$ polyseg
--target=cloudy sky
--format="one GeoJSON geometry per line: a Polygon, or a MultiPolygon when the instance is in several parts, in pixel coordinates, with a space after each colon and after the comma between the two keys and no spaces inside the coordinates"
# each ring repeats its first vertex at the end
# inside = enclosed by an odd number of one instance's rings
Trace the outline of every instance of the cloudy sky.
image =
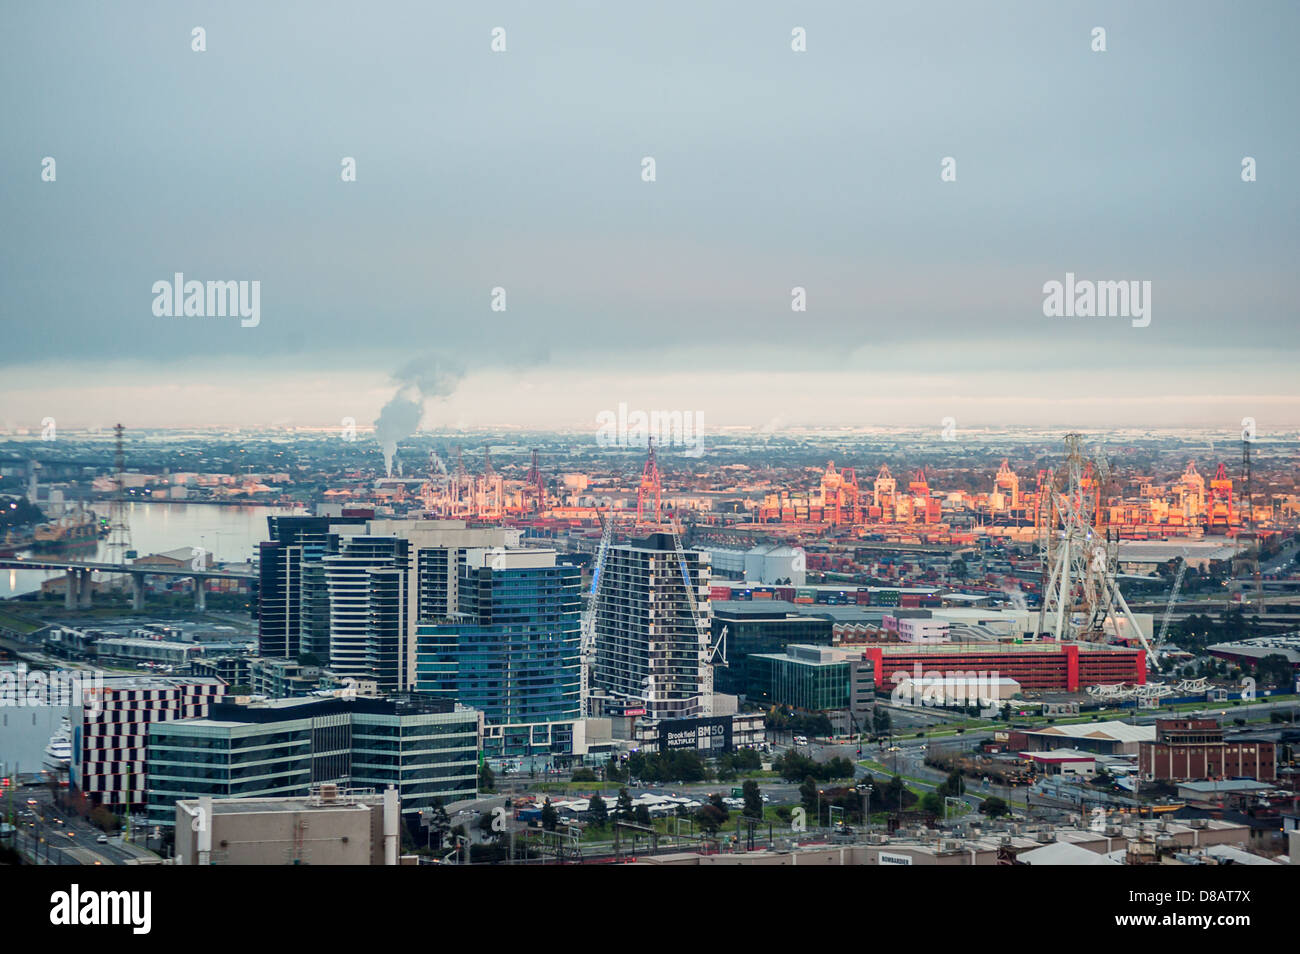
{"type": "Polygon", "coordinates": [[[1201,425],[1255,416],[1262,430],[1300,425],[1297,191],[1300,8],[1291,3],[843,3],[76,3],[8,5],[0,15],[0,223],[0,425],[127,423],[134,426],[368,423],[395,391],[392,374],[415,359],[446,357],[466,369],[456,393],[430,402],[425,425],[581,426],[607,407],[695,409],[711,424],[930,424],[1201,425]],[[1122,318],[1044,318],[1042,284],[1065,276],[1153,283],[1149,328],[1122,318]],[[262,320],[154,316],[152,285],[178,272],[193,280],[260,280],[262,320]],[[807,312],[791,312],[791,287],[807,288],[807,312]],[[342,157],[356,158],[357,182],[341,181],[342,157]],[[956,158],[956,182],[940,181],[941,159],[956,158]],[[791,51],[792,28],[806,29],[807,52],[791,51]],[[1244,156],[1256,159],[1258,181],[1242,182],[1244,156]],[[492,28],[505,28],[506,52],[492,52],[492,28]],[[1095,26],[1106,28],[1106,53],[1092,52],[1095,26]],[[492,288],[506,289],[506,311],[491,310],[492,288]],[[644,156],[655,158],[657,181],[641,180],[644,156]],[[192,28],[206,30],[206,52],[192,51],[192,28]],[[43,158],[56,159],[56,181],[42,181],[43,158]]]}

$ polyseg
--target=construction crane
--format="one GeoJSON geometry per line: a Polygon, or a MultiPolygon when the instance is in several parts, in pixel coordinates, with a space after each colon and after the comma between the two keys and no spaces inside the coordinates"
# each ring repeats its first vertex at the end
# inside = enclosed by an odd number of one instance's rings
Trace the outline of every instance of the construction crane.
{"type": "Polygon", "coordinates": [[[726,627],[720,632],[718,641],[714,642],[708,627],[700,613],[682,540],[682,530],[679,520],[674,516],[670,524],[671,533],[687,599],[690,614],[697,632],[699,647],[699,662],[701,670],[701,715],[707,717],[713,715],[713,667],[715,659],[720,658],[723,666],[728,665],[726,657],[726,627]]]}
{"type": "Polygon", "coordinates": [[[605,561],[612,538],[615,519],[611,508],[607,512],[594,564],[587,609],[581,621],[580,644],[580,698],[581,710],[584,717],[590,716],[590,673],[596,657],[596,617],[600,594],[600,582],[605,561]]]}
{"type": "Polygon", "coordinates": [[[1170,596],[1153,649],[1158,652],[1162,647],[1165,641],[1174,606],[1188,566],[1186,556],[1188,551],[1183,551],[1179,558],[1180,562],[1171,590],[1170,596]]]}

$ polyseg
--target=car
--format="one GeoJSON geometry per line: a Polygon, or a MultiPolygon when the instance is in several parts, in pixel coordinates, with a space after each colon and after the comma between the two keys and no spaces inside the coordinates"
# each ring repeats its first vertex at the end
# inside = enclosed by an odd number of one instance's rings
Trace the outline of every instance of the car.
{"type": "Polygon", "coordinates": [[[97,844],[107,844],[109,841],[107,834],[100,834],[96,839],[97,844]]]}
{"type": "Polygon", "coordinates": [[[71,839],[75,839],[76,835],[75,831],[68,829],[64,830],[64,834],[71,839]]]}
{"type": "Polygon", "coordinates": [[[26,803],[27,805],[31,806],[35,806],[39,804],[37,799],[33,798],[29,798],[26,803]]]}

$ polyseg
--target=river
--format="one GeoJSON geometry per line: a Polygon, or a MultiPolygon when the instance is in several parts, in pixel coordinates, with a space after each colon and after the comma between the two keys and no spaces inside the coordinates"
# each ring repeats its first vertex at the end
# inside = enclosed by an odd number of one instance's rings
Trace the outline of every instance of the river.
{"type": "MultiPolygon", "coordinates": [[[[261,506],[221,506],[196,504],[149,502],[127,503],[127,519],[131,529],[132,545],[140,556],[186,547],[201,547],[212,553],[216,562],[244,562],[255,557],[258,543],[268,539],[266,516],[304,512],[289,508],[261,506]]],[[[58,575],[58,571],[0,570],[0,599],[38,591],[43,580],[58,575]]],[[[108,560],[106,540],[101,539],[95,548],[88,546],[44,554],[51,558],[79,560],[108,560]]],[[[108,514],[108,502],[96,505],[96,512],[103,516],[108,514]]]]}

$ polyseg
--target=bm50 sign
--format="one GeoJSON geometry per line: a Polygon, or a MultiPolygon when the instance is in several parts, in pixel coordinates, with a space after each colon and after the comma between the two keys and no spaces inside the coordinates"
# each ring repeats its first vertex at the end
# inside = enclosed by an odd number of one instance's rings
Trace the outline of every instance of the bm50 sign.
{"type": "Polygon", "coordinates": [[[661,721],[658,727],[658,746],[660,752],[694,749],[715,754],[732,750],[732,721],[730,717],[708,718],[661,721]]]}

